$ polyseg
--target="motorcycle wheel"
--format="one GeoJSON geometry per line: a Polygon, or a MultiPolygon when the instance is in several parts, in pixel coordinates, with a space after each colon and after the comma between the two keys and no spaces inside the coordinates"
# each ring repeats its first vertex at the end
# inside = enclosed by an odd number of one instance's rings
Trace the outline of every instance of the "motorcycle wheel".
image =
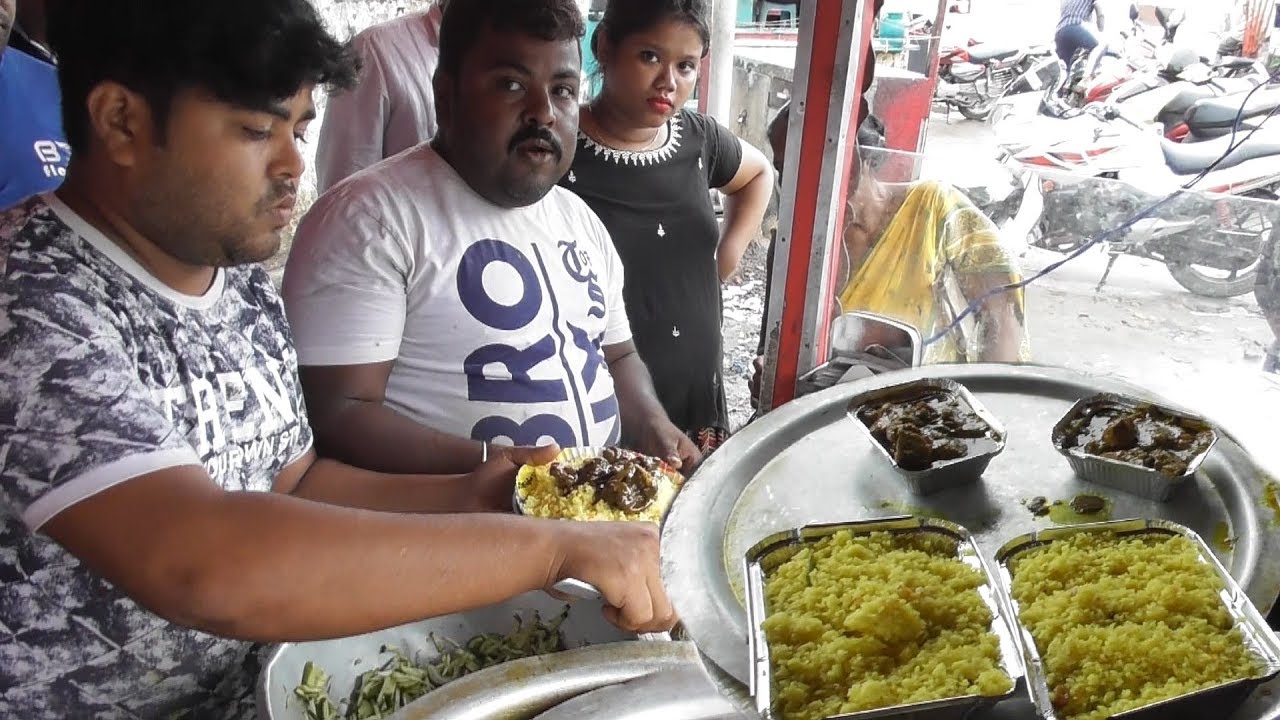
{"type": "MultiPolygon", "coordinates": [[[[1253,291],[1261,259],[1261,255],[1251,263],[1241,268],[1212,268],[1178,262],[1166,262],[1166,266],[1176,282],[1192,293],[1206,297],[1222,299],[1244,295],[1253,291]]],[[[1260,244],[1272,231],[1270,224],[1261,213],[1255,213],[1260,244]]],[[[1275,201],[1276,197],[1273,193],[1264,190],[1246,193],[1245,197],[1275,201]]]]}
{"type": "Polygon", "coordinates": [[[1198,266],[1182,263],[1167,263],[1168,270],[1177,283],[1194,294],[1207,297],[1224,299],[1244,295],[1253,291],[1257,267],[1256,262],[1243,270],[1218,271],[1226,276],[1214,275],[1198,266]]]}
{"type": "Polygon", "coordinates": [[[959,112],[966,118],[972,120],[981,122],[986,121],[990,115],[994,105],[994,101],[990,101],[974,106],[957,105],[959,112]]]}

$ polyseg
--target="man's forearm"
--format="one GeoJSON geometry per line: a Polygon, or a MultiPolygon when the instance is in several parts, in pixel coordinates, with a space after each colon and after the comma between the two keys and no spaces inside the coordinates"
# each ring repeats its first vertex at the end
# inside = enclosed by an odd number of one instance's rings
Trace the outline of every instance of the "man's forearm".
{"type": "Polygon", "coordinates": [[[361,468],[387,473],[454,474],[470,472],[482,462],[484,451],[481,443],[428,428],[380,403],[356,400],[336,400],[330,407],[314,411],[313,418],[318,446],[323,454],[361,468]]]}
{"type": "Polygon", "coordinates": [[[359,634],[420,619],[488,605],[543,586],[547,582],[554,551],[545,523],[515,516],[487,515],[389,515],[325,505],[269,493],[230,493],[206,519],[190,518],[186,529],[169,540],[204,549],[202,563],[214,566],[202,572],[202,588],[215,590],[193,600],[191,607],[203,607],[207,613],[190,618],[202,629],[222,635],[263,642],[321,639],[359,634]],[[226,528],[240,528],[238,536],[254,541],[226,543],[226,528]]]}
{"type": "Polygon", "coordinates": [[[486,501],[469,482],[466,475],[393,475],[357,469],[331,459],[318,459],[309,467],[292,494],[296,497],[346,507],[386,512],[431,513],[456,513],[504,510],[498,506],[487,507],[486,501]]]}
{"type": "Polygon", "coordinates": [[[667,417],[658,398],[650,375],[638,352],[633,351],[621,356],[609,363],[609,369],[615,384],[615,391],[618,399],[624,437],[633,437],[636,429],[646,426],[656,417],[667,417]]]}

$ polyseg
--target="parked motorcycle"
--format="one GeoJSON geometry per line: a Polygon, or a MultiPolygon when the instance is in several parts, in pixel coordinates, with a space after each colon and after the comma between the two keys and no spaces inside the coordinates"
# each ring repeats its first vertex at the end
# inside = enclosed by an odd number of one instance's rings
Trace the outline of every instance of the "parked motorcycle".
{"type": "Polygon", "coordinates": [[[1015,79],[1023,75],[1034,64],[1051,53],[1047,47],[1019,48],[989,43],[971,45],[945,49],[939,59],[939,80],[933,101],[959,111],[964,117],[979,121],[987,119],[995,102],[1005,94],[1015,79]]]}
{"type": "Polygon", "coordinates": [[[1234,129],[1237,133],[1251,131],[1270,119],[1280,104],[1280,87],[1269,87],[1256,91],[1246,100],[1247,92],[1197,100],[1184,112],[1181,119],[1166,130],[1166,137],[1179,142],[1198,142],[1230,135],[1234,129]]]}
{"type": "Polygon", "coordinates": [[[1264,129],[1232,149],[1231,136],[1192,144],[1174,143],[1152,131],[1133,128],[1132,132],[1063,140],[1010,154],[1010,162],[1028,171],[1022,211],[1032,202],[1031,216],[1038,217],[1028,237],[1031,245],[1063,253],[1072,253],[1098,235],[1121,226],[1107,244],[1111,259],[1101,287],[1120,254],[1148,258],[1164,263],[1176,281],[1191,292],[1208,297],[1232,297],[1252,292],[1264,240],[1280,220],[1277,202],[1280,185],[1280,130],[1264,129]],[[1182,193],[1150,217],[1124,226],[1125,221],[1204,174],[1194,192],[1182,193]]]}
{"type": "MultiPolygon", "coordinates": [[[[1159,70],[1134,77],[1116,89],[1109,99],[1080,108],[1071,107],[1061,96],[1061,77],[1058,85],[1049,85],[1038,102],[1029,97],[1002,98],[992,110],[991,123],[1001,146],[1012,152],[1018,152],[1049,137],[1085,137],[1091,135],[1098,139],[1115,132],[1127,135],[1134,125],[1158,124],[1167,137],[1178,142],[1197,142],[1229,133],[1246,95],[1268,79],[1264,69],[1253,68],[1247,76],[1222,76],[1220,68],[1197,61],[1186,65],[1177,61],[1159,70]]],[[[1255,92],[1245,111],[1247,129],[1280,100],[1280,88],[1255,92]]]]}

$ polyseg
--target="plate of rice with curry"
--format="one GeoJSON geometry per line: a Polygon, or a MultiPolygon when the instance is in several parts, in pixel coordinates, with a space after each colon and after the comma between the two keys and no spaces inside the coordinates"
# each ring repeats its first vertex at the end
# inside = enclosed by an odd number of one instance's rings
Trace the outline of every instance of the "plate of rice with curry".
{"type": "Polygon", "coordinates": [[[606,448],[572,448],[564,450],[548,465],[523,465],[517,476],[514,500],[514,508],[522,514],[534,517],[594,521],[647,521],[660,524],[686,480],[680,473],[662,460],[626,449],[610,447],[606,448]]]}

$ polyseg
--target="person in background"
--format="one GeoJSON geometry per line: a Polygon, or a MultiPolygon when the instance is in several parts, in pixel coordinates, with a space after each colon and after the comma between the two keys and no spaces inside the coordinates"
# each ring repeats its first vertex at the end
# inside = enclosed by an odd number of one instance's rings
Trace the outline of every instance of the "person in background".
{"type": "Polygon", "coordinates": [[[684,108],[697,82],[700,60],[708,51],[707,3],[700,0],[669,0],[647,3],[611,1],[591,42],[603,77],[601,93],[582,109],[576,157],[561,185],[579,195],[603,221],[618,250],[626,276],[624,295],[637,349],[647,365],[667,415],[696,442],[704,454],[727,439],[730,427],[723,383],[720,285],[733,275],[746,248],[760,227],[773,187],[773,174],[764,155],[709,117],[684,108]],[[719,227],[709,192],[714,188],[726,194],[724,225],[719,227]]]}
{"type": "Polygon", "coordinates": [[[330,95],[325,107],[316,153],[317,191],[322,193],[354,173],[430,139],[436,132],[436,115],[432,80],[438,60],[440,26],[445,0],[436,0],[426,10],[411,13],[366,29],[355,36],[352,42],[361,63],[360,77],[354,89],[330,95]]]}
{"type": "MultiPolygon", "coordinates": [[[[879,120],[871,115],[858,129],[860,169],[856,184],[851,183],[846,209],[841,268],[847,280],[837,296],[842,312],[867,311],[902,321],[919,330],[924,340],[940,336],[924,348],[923,361],[927,364],[971,362],[1024,362],[1030,359],[1022,291],[990,293],[1021,279],[1014,260],[1000,243],[997,227],[958,190],[938,182],[884,183],[875,176],[884,155],[884,132],[879,120]],[[953,321],[969,304],[987,297],[970,320],[951,327],[953,321]]],[[[790,105],[783,107],[768,128],[776,168],[784,166],[790,105]]],[[[758,392],[762,359],[758,357],[751,385],[754,398],[758,392]]],[[[764,337],[758,349],[763,356],[764,337]]]]}
{"type": "Polygon", "coordinates": [[[625,444],[678,465],[697,462],[698,450],[667,418],[635,347],[623,299],[623,268],[605,227],[581,199],[556,184],[574,161],[584,21],[574,0],[470,0],[448,4],[442,21],[440,65],[435,76],[439,129],[434,140],[376,165],[322,196],[300,224],[286,269],[283,288],[289,320],[298,342],[304,387],[321,448],[361,467],[402,472],[466,472],[499,447],[534,445],[549,439],[564,447],[625,444]]]}
{"type": "MultiPolygon", "coordinates": [[[[315,454],[282,304],[260,262],[278,251],[304,168],[297,144],[314,115],[313,86],[349,84],[356,78],[352,55],[327,33],[307,0],[62,0],[49,31],[59,61],[68,138],[76,151],[63,188],[0,214],[0,628],[0,717],[28,720],[188,718],[246,720],[255,717],[256,643],[315,640],[352,635],[501,601],[573,576],[601,590],[609,619],[630,630],[668,629],[674,620],[658,574],[658,534],[651,524],[541,521],[509,514],[516,465],[499,457],[467,476],[390,476],[356,469],[315,454]]],[[[513,461],[547,461],[555,448],[510,455],[513,461]]]]}
{"type": "MultiPolygon", "coordinates": [[[[31,196],[56,189],[63,180],[71,151],[63,136],[56,69],[52,64],[14,47],[8,43],[19,13],[18,0],[0,0],[0,159],[0,210],[8,208],[31,196]]],[[[43,3],[21,0],[43,10],[43,3]]]]}
{"type": "Polygon", "coordinates": [[[1096,27],[1101,30],[1104,22],[1100,5],[1096,0],[1061,0],[1061,15],[1055,34],[1056,54],[1065,66],[1069,69],[1077,52],[1082,50],[1090,51],[1098,45],[1098,38],[1093,27],[1093,19],[1096,15],[1098,19],[1096,27]]]}

